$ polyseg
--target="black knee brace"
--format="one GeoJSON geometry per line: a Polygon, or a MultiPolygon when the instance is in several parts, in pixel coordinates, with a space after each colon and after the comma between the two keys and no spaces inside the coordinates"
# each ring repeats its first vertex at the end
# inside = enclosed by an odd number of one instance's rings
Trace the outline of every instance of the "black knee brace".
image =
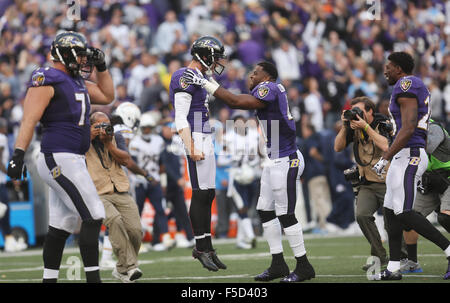
{"type": "Polygon", "coordinates": [[[265,223],[270,221],[276,218],[277,218],[275,211],[269,211],[257,210],[259,216],[261,220],[261,223],[265,223]]]}
{"type": "Polygon", "coordinates": [[[450,216],[444,213],[438,213],[438,214],[437,218],[439,223],[446,231],[450,233],[450,216]]]}
{"type": "Polygon", "coordinates": [[[295,216],[295,214],[287,214],[283,215],[278,217],[278,218],[280,222],[284,229],[285,228],[286,228],[293,225],[297,224],[298,222],[295,216]]]}

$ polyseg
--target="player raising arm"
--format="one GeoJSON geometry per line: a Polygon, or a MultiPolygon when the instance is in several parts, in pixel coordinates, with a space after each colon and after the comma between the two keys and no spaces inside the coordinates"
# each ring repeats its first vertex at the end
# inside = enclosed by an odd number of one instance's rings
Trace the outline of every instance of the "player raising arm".
{"type": "Polygon", "coordinates": [[[281,84],[275,83],[278,76],[275,66],[268,62],[262,62],[257,64],[249,76],[249,87],[252,94],[242,94],[236,95],[221,87],[216,82],[205,79],[200,71],[186,70],[183,75],[186,83],[203,87],[207,92],[222,100],[232,108],[247,109],[257,109],[256,114],[264,133],[269,157],[272,161],[271,165],[264,167],[261,179],[261,191],[257,206],[257,210],[262,222],[265,237],[268,242],[272,256],[272,263],[269,268],[254,278],[258,281],[268,281],[278,278],[283,278],[280,282],[301,282],[315,277],[314,269],[307,259],[301,226],[294,214],[297,193],[296,187],[304,168],[303,157],[296,145],[295,124],[288,107],[288,101],[285,89],[281,84]],[[293,272],[289,273],[289,268],[284,259],[282,243],[282,226],[297,261],[297,265],[293,272]]]}
{"type": "Polygon", "coordinates": [[[38,174],[49,186],[49,229],[45,239],[43,251],[44,267],[43,282],[57,282],[60,264],[66,239],[77,230],[81,218],[81,224],[79,244],[86,274],[87,282],[100,282],[98,262],[98,238],[102,222],[105,216],[104,208],[87,170],[84,156],[90,145],[90,128],[89,115],[91,102],[97,104],[108,104],[114,100],[114,91],[112,79],[106,68],[104,53],[100,50],[88,46],[85,37],[75,32],[65,32],[56,36],[51,49],[53,67],[43,67],[35,70],[32,74],[24,104],[24,114],[15,146],[15,150],[8,167],[8,175],[13,179],[18,179],[25,173],[24,156],[34,133],[34,128],[39,121],[43,127],[41,146],[41,152],[37,161],[38,174]],[[89,75],[95,65],[98,83],[85,82],[82,75],[89,75]]]}

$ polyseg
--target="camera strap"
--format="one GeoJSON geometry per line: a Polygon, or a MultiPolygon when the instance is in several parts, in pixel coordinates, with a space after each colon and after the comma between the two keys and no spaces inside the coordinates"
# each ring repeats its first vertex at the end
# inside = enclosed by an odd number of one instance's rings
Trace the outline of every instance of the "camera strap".
{"type": "MultiPolygon", "coordinates": [[[[355,160],[360,166],[364,167],[370,165],[374,158],[375,152],[375,145],[373,141],[371,142],[372,146],[372,153],[370,161],[369,161],[366,163],[363,162],[359,154],[359,145],[361,140],[359,138],[354,138],[357,140],[354,140],[353,148],[355,159],[355,160]]],[[[356,131],[355,133],[355,137],[356,137],[356,131]]],[[[361,132],[362,134],[362,131],[361,132]]]]}
{"type": "Polygon", "coordinates": [[[106,167],[103,161],[103,157],[104,147],[102,143],[97,138],[92,141],[92,145],[93,145],[96,152],[104,169],[110,169],[112,166],[112,162],[111,165],[108,167],[106,167]]]}

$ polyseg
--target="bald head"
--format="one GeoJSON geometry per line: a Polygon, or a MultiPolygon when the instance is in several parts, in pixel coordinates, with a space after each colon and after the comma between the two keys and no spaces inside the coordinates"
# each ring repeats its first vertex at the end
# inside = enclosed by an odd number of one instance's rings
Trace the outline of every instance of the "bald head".
{"type": "Polygon", "coordinates": [[[91,114],[90,121],[91,125],[97,123],[97,122],[101,123],[104,122],[108,123],[110,122],[109,118],[105,113],[101,112],[93,112],[95,113],[91,114]]]}

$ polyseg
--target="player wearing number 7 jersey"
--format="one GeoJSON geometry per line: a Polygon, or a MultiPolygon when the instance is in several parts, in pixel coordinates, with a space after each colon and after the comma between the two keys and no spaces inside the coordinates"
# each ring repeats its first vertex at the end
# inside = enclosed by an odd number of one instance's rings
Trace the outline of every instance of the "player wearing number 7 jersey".
{"type": "Polygon", "coordinates": [[[20,179],[24,170],[24,155],[32,138],[36,124],[40,122],[43,128],[41,144],[41,152],[37,161],[38,172],[40,176],[49,186],[49,227],[45,240],[43,250],[44,269],[42,282],[57,282],[60,264],[66,239],[79,228],[80,219],[79,245],[86,275],[87,282],[101,282],[98,263],[98,238],[102,222],[105,216],[104,208],[86,166],[85,155],[90,145],[90,124],[89,119],[90,103],[101,104],[108,104],[114,100],[114,89],[112,79],[106,68],[104,53],[98,49],[89,47],[83,35],[73,32],[64,32],[56,36],[51,49],[53,67],[42,67],[32,73],[24,103],[24,112],[12,159],[9,163],[7,174],[14,179],[20,179]],[[98,83],[84,81],[82,75],[88,76],[95,65],[98,83]]]}
{"type": "Polygon", "coordinates": [[[389,240],[390,260],[386,269],[373,278],[377,280],[398,280],[402,278],[400,271],[400,253],[403,228],[408,231],[413,230],[437,245],[445,252],[449,263],[444,279],[450,279],[450,243],[424,216],[413,210],[413,206],[417,191],[417,184],[427,167],[428,159],[425,149],[427,140],[429,117],[431,108],[429,91],[419,78],[412,75],[414,64],[413,58],[407,52],[394,52],[388,56],[388,62],[385,69],[385,76],[389,84],[394,86],[390,102],[389,110],[394,128],[394,141],[373,169],[380,175],[384,170],[385,160],[392,160],[386,178],[386,192],[384,200],[384,210],[389,240]]]}
{"type": "Polygon", "coordinates": [[[262,62],[257,64],[249,76],[249,88],[252,94],[245,94],[235,95],[217,84],[206,79],[199,73],[192,70],[186,70],[183,76],[187,83],[201,86],[217,98],[223,101],[232,108],[247,109],[256,109],[256,115],[264,133],[270,164],[263,168],[261,180],[261,190],[257,206],[257,210],[262,222],[265,237],[269,245],[272,261],[270,267],[254,279],[258,281],[268,281],[278,278],[283,278],[280,282],[299,282],[316,277],[314,269],[307,259],[302,229],[294,214],[297,193],[296,188],[305,165],[302,155],[296,145],[296,130],[294,121],[289,111],[285,88],[280,84],[276,84],[277,74],[276,66],[268,62],[262,62]],[[289,268],[283,257],[282,237],[282,227],[288,240],[297,261],[297,265],[293,272],[289,273],[289,268]]]}

